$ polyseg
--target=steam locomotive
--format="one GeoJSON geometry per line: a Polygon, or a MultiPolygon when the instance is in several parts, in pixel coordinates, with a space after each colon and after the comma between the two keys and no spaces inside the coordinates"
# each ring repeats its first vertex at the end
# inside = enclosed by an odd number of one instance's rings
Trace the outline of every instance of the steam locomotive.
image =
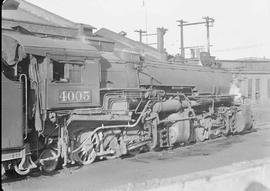
{"type": "Polygon", "coordinates": [[[64,166],[76,163],[83,165],[90,164],[97,159],[112,159],[128,154],[134,155],[143,151],[166,149],[214,138],[243,132],[253,127],[252,115],[249,105],[236,102],[234,95],[229,95],[232,79],[232,74],[222,69],[145,59],[139,54],[122,53],[127,59],[122,58],[114,52],[102,52],[91,46],[80,42],[36,37],[30,35],[2,33],[2,127],[2,176],[8,170],[14,169],[19,175],[26,175],[31,169],[39,167],[46,173],[54,171],[60,162],[64,166]]]}

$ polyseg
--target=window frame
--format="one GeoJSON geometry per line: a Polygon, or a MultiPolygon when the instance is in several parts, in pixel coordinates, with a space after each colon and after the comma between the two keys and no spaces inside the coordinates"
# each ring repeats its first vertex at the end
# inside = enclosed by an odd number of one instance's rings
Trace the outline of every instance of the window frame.
{"type": "Polygon", "coordinates": [[[51,60],[51,81],[53,83],[71,83],[75,84],[78,83],[82,83],[83,79],[83,68],[84,64],[76,62],[70,61],[59,61],[52,59],[51,60]],[[63,72],[62,76],[61,74],[59,80],[55,79],[55,64],[63,65],[63,68],[61,72],[63,72]],[[77,77],[75,74],[75,78],[72,77],[74,74],[73,71],[77,71],[78,73],[77,77]],[[74,70],[74,66],[75,67],[78,66],[77,69],[74,70]],[[78,81],[74,80],[75,79],[79,79],[78,81]],[[72,78],[71,80],[71,76],[72,78]],[[62,77],[64,78],[61,78],[62,77]]]}

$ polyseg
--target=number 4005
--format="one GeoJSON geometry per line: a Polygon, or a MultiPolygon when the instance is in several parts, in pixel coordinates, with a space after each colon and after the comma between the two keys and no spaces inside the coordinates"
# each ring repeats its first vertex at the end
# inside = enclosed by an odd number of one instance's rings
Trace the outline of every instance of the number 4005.
{"type": "Polygon", "coordinates": [[[90,91],[78,91],[66,90],[68,91],[63,91],[59,92],[59,101],[62,102],[89,102],[91,97],[90,96],[90,91]]]}

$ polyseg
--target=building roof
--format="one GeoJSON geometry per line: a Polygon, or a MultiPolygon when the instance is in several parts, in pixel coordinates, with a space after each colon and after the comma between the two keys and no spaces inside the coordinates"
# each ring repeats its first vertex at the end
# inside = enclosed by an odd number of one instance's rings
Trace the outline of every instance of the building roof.
{"type": "Polygon", "coordinates": [[[104,59],[114,63],[126,63],[122,60],[116,55],[112,52],[102,52],[101,55],[102,59],[104,59]]]}
{"type": "Polygon", "coordinates": [[[57,25],[57,24],[41,18],[31,13],[19,8],[20,9],[14,10],[2,10],[2,18],[12,20],[20,21],[24,21],[36,23],[48,25],[57,25]]]}
{"type": "Polygon", "coordinates": [[[98,41],[105,42],[113,43],[115,42],[104,37],[97,36],[93,35],[94,36],[90,36],[84,37],[88,40],[94,41],[98,41]]]}
{"type": "MultiPolygon", "coordinates": [[[[65,18],[55,14],[49,11],[35,5],[23,0],[6,0],[3,5],[2,8],[2,18],[7,19],[21,20],[35,23],[39,23],[58,26],[67,27],[77,28],[78,27],[78,23],[73,22],[65,18]]],[[[96,28],[92,26],[87,24],[87,28],[91,28],[93,29],[96,28]]]]}
{"type": "Polygon", "coordinates": [[[94,34],[101,36],[102,36],[115,42],[116,43],[115,46],[116,50],[121,50],[129,52],[135,52],[139,54],[144,54],[144,55],[154,59],[163,59],[161,58],[165,55],[163,54],[162,54],[156,49],[148,45],[141,43],[126,37],[118,33],[117,33],[105,28],[101,28],[94,34]]]}

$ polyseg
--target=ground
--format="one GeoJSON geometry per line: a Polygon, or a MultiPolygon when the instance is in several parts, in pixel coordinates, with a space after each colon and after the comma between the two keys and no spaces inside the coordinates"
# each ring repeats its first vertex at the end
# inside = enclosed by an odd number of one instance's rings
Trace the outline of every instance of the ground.
{"type": "Polygon", "coordinates": [[[203,170],[211,169],[243,161],[270,157],[270,107],[254,106],[254,114],[256,121],[254,130],[248,134],[232,136],[227,138],[222,138],[206,142],[179,148],[168,151],[158,152],[152,152],[140,154],[134,157],[120,159],[99,161],[87,166],[80,167],[75,166],[60,170],[53,175],[46,176],[38,174],[34,174],[23,179],[4,182],[2,186],[4,190],[102,190],[111,188],[130,183],[137,183],[156,178],[163,178],[175,176],[203,170]]]}

